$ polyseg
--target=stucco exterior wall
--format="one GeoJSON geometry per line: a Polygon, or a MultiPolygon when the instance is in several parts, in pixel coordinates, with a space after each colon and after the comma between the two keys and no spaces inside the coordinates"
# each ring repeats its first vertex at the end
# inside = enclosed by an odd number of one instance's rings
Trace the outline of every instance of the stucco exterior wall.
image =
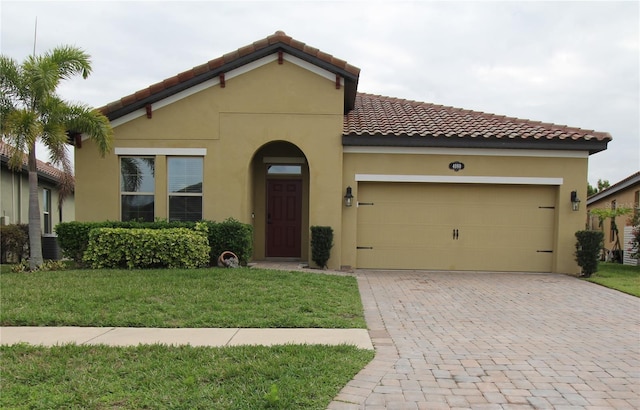
{"type": "MultiPolygon", "coordinates": [[[[254,223],[265,205],[256,200],[255,187],[264,184],[264,178],[254,172],[252,162],[255,154],[266,144],[276,141],[286,141],[297,147],[305,156],[310,174],[308,185],[308,225],[328,225],[334,227],[336,242],[329,266],[336,267],[340,261],[342,153],[341,148],[344,90],[335,88],[335,83],[285,60],[283,65],[273,62],[227,80],[224,89],[218,84],[160,108],[154,108],[151,120],[144,115],[114,127],[114,148],[205,148],[203,192],[203,218],[218,221],[231,217],[245,223],[254,223]]],[[[101,159],[93,143],[87,140],[80,149],[75,149],[77,198],[77,219],[83,221],[120,220],[119,180],[120,176],[118,157],[113,151],[101,159]]],[[[158,155],[156,159],[155,214],[156,218],[167,218],[166,156],[158,155]]],[[[309,248],[308,238],[302,249],[309,248]]]]}
{"type": "MultiPolygon", "coordinates": [[[[526,177],[533,178],[562,178],[562,183],[557,185],[553,263],[552,272],[577,274],[580,270],[574,259],[575,232],[583,228],[586,211],[584,206],[577,212],[571,210],[570,192],[576,190],[583,202],[586,196],[587,164],[587,153],[550,155],[543,152],[508,151],[504,150],[477,150],[473,152],[466,150],[450,150],[424,149],[422,155],[403,153],[344,153],[344,164],[343,186],[351,186],[353,190],[354,200],[358,200],[358,183],[355,178],[355,174],[423,175],[452,176],[526,177]],[[449,164],[455,161],[464,163],[464,169],[458,172],[449,169],[449,164]]],[[[358,207],[354,206],[350,208],[344,208],[343,217],[343,265],[357,267],[356,248],[356,226],[358,207]]]]}
{"type": "MultiPolygon", "coordinates": [[[[29,185],[27,173],[16,173],[2,167],[0,173],[0,216],[4,217],[4,224],[28,224],[29,185]]],[[[44,233],[44,218],[42,217],[43,195],[43,189],[47,189],[51,190],[51,212],[52,230],[60,221],[67,222],[75,220],[75,202],[73,194],[67,196],[61,208],[58,207],[59,191],[56,184],[41,179],[40,178],[38,193],[41,212],[41,228],[44,233]]]]}

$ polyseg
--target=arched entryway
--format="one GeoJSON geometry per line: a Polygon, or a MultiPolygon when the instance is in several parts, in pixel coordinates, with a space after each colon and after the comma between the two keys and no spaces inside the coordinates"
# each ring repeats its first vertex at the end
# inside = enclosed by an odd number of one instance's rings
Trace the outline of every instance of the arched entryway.
{"type": "Polygon", "coordinates": [[[257,150],[252,161],[254,242],[254,259],[259,260],[274,258],[300,260],[308,260],[309,228],[309,172],[306,156],[296,145],[284,141],[276,141],[264,145],[257,150]]]}

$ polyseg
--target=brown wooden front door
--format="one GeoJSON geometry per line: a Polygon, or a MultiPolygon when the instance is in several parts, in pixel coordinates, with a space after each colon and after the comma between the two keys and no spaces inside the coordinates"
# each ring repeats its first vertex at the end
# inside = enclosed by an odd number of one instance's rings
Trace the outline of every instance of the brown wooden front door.
{"type": "Polygon", "coordinates": [[[299,179],[269,179],[267,182],[267,220],[266,257],[301,257],[302,193],[302,181],[299,179]]]}

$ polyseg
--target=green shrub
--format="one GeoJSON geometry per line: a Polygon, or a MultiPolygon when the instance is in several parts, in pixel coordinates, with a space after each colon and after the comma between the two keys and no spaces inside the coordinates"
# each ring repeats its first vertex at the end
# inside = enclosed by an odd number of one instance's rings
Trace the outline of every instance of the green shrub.
{"type": "Polygon", "coordinates": [[[211,266],[215,266],[220,255],[225,251],[230,251],[237,255],[241,264],[246,265],[252,255],[253,235],[253,226],[242,223],[232,218],[230,218],[220,223],[208,222],[210,251],[210,262],[211,266]]]}
{"type": "Polygon", "coordinates": [[[28,224],[9,224],[11,225],[0,226],[0,263],[16,262],[20,262],[29,255],[28,243],[29,245],[28,224]]]}
{"type": "Polygon", "coordinates": [[[600,231],[587,230],[583,230],[575,233],[577,239],[575,256],[578,264],[582,269],[582,276],[589,277],[597,271],[599,255],[603,245],[604,234],[600,231]]]}
{"type": "Polygon", "coordinates": [[[89,232],[89,242],[83,260],[93,268],[196,268],[206,266],[209,258],[209,248],[206,235],[206,228],[201,228],[194,230],[183,228],[151,229],[127,228],[96,228],[89,232]]]}
{"type": "Polygon", "coordinates": [[[311,226],[311,243],[312,259],[319,267],[324,268],[327,262],[330,258],[330,252],[333,245],[333,231],[331,227],[327,226],[311,226]]]}
{"type": "Polygon", "coordinates": [[[153,222],[145,222],[129,221],[125,222],[117,221],[87,222],[67,222],[56,225],[55,230],[63,256],[72,259],[81,265],[89,240],[89,234],[91,230],[98,228],[115,228],[138,229],[155,229],[178,228],[193,228],[196,222],[169,222],[160,220],[153,222]]]}

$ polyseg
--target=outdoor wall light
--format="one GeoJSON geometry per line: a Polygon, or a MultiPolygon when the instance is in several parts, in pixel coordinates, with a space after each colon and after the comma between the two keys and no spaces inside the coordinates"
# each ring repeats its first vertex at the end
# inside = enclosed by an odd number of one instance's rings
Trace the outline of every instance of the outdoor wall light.
{"type": "Polygon", "coordinates": [[[353,198],[352,189],[350,186],[346,188],[346,193],[344,197],[344,203],[346,207],[351,207],[353,202],[353,198]]]}
{"type": "Polygon", "coordinates": [[[577,195],[577,193],[576,191],[572,191],[571,194],[571,198],[572,210],[574,211],[578,211],[579,209],[580,202],[581,202],[577,195]]]}

